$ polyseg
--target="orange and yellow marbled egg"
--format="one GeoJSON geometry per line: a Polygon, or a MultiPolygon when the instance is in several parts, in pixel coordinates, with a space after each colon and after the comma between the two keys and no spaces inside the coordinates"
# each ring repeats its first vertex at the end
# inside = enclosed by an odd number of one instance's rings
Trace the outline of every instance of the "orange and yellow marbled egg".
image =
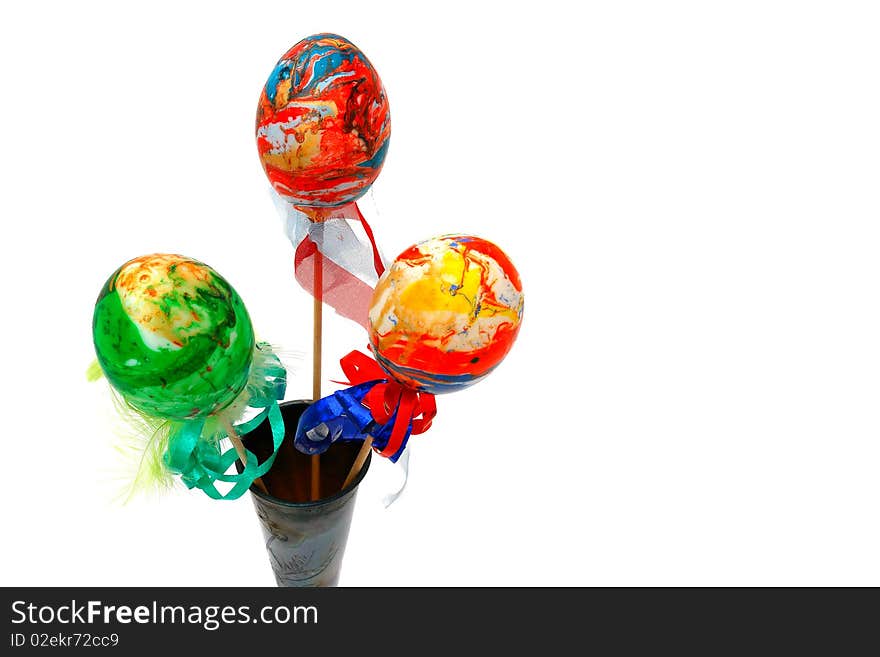
{"type": "Polygon", "coordinates": [[[455,391],[473,384],[488,375],[508,353],[519,331],[523,313],[523,292],[518,273],[507,255],[493,243],[474,236],[448,235],[427,240],[411,247],[401,254],[379,280],[370,306],[369,327],[371,346],[378,362],[388,374],[401,383],[415,389],[436,394],[455,391]]]}

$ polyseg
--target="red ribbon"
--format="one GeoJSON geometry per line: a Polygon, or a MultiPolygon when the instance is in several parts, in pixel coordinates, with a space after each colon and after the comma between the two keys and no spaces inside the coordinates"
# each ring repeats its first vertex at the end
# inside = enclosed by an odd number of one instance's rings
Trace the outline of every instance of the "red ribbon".
{"type": "Polygon", "coordinates": [[[434,394],[414,390],[390,378],[373,358],[355,349],[340,360],[341,367],[352,386],[378,379],[384,380],[371,389],[362,401],[369,409],[375,421],[385,425],[397,413],[389,440],[384,449],[379,452],[381,456],[388,457],[394,455],[400,448],[406,436],[406,432],[411,422],[413,435],[421,434],[428,430],[436,413],[436,403],[434,394]]]}
{"type": "MultiPolygon", "coordinates": [[[[368,329],[368,311],[374,288],[354,274],[331,260],[334,244],[317,244],[307,235],[295,246],[294,267],[295,276],[300,285],[315,297],[331,306],[341,315],[356,322],[368,329]]],[[[335,220],[355,222],[360,222],[368,239],[372,257],[372,265],[378,278],[386,271],[372,230],[356,203],[352,202],[339,208],[319,209],[300,206],[294,206],[312,222],[335,220]]]]}
{"type": "Polygon", "coordinates": [[[354,202],[354,208],[356,215],[362,226],[369,240],[373,254],[374,266],[377,276],[381,277],[385,270],[372,230],[367,221],[361,212],[358,205],[354,202]]]}

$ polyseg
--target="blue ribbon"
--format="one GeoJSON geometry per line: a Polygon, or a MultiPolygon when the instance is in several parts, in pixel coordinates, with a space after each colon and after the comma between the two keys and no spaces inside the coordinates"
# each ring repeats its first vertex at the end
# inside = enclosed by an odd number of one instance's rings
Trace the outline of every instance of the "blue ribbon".
{"type": "MultiPolygon", "coordinates": [[[[334,441],[363,441],[370,435],[373,439],[373,447],[380,452],[385,448],[391,435],[394,423],[397,417],[396,409],[388,422],[381,424],[375,421],[369,409],[363,404],[363,400],[373,387],[384,382],[384,379],[366,382],[338,391],[311,404],[301,416],[297,428],[294,440],[295,448],[306,454],[320,454],[327,450],[334,441]]],[[[404,438],[399,449],[388,458],[395,463],[404,451],[412,430],[412,420],[410,419],[404,438]]]]}

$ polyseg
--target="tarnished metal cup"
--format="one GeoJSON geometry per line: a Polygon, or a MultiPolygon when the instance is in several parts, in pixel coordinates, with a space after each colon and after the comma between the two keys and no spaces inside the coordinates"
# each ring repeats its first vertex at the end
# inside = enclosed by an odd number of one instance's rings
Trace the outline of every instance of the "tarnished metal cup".
{"type": "MultiPolygon", "coordinates": [[[[311,457],[296,450],[292,443],[299,417],[309,402],[293,401],[280,404],[286,434],[272,467],[262,480],[269,493],[264,493],[254,485],[249,490],[260,521],[270,562],[278,585],[290,587],[324,587],[337,585],[355,503],[357,488],[369,467],[370,457],[353,481],[343,490],[342,485],[354,462],[361,443],[336,442],[321,457],[321,498],[314,501],[309,500],[311,457]]],[[[246,445],[261,461],[271,453],[272,443],[268,422],[264,422],[243,439],[246,445]]]]}

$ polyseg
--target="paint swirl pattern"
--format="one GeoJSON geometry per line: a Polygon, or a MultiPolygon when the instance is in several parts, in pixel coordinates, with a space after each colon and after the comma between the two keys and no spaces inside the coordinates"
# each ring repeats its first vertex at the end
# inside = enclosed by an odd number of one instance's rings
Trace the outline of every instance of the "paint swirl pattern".
{"type": "Polygon", "coordinates": [[[263,167],[274,189],[292,204],[313,207],[339,206],[353,201],[363,195],[378,175],[385,159],[390,137],[390,116],[386,94],[378,74],[362,52],[345,38],[331,34],[319,34],[304,39],[292,47],[279,61],[270,75],[260,96],[256,122],[257,145],[263,167]]]}
{"type": "Polygon", "coordinates": [[[449,235],[431,239],[410,247],[399,256],[378,282],[369,313],[371,347],[377,360],[386,372],[403,385],[434,394],[455,391],[473,384],[488,375],[508,353],[518,333],[523,315],[523,293],[518,273],[505,253],[491,242],[474,236],[449,235]]]}
{"type": "Polygon", "coordinates": [[[251,322],[243,302],[227,281],[207,265],[179,255],[153,254],[128,261],[109,277],[96,302],[93,318],[93,339],[99,364],[113,387],[135,408],[152,416],[179,420],[204,417],[226,407],[244,388],[247,382],[255,344],[251,322]]]}

